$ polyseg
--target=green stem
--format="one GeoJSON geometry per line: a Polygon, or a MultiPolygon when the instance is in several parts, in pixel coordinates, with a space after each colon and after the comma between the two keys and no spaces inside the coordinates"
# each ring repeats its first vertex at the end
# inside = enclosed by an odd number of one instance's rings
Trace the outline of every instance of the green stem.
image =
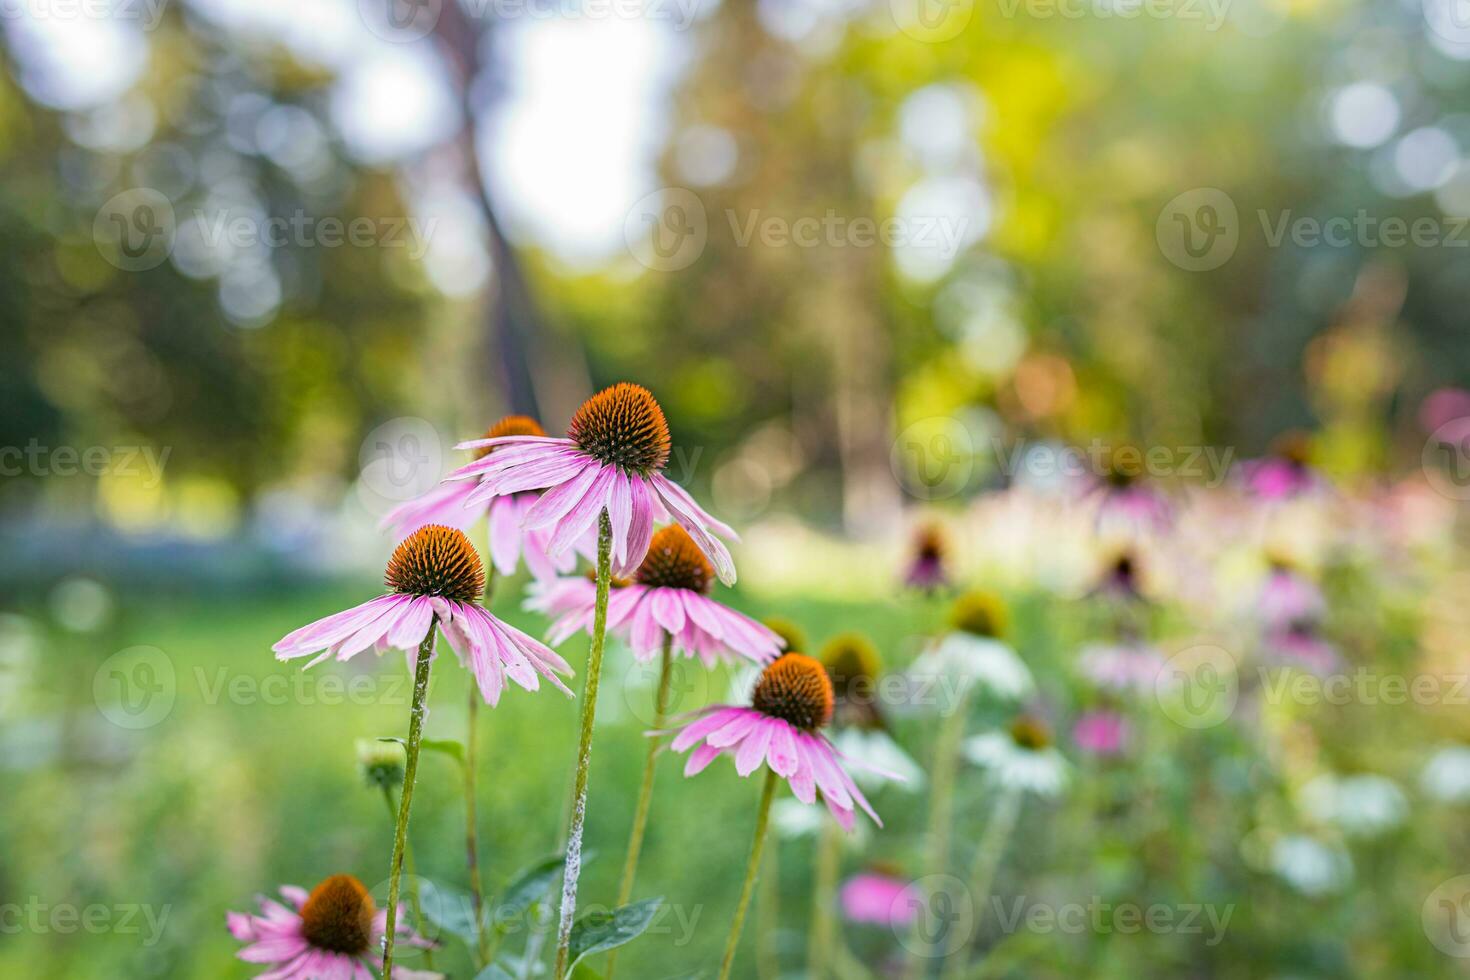
{"type": "Polygon", "coordinates": [[[828,957],[833,947],[835,919],[836,886],[840,861],[840,829],[834,820],[824,816],[817,850],[813,899],[813,923],[808,944],[808,980],[824,980],[828,972],[828,957]]]}
{"type": "Polygon", "coordinates": [[[758,811],[757,821],[742,889],[725,948],[718,980],[726,980],[730,976],[746,914],[759,872],[764,844],[767,833],[770,811],[779,776],[768,767],[758,811]]]}
{"type": "MultiPolygon", "coordinates": [[[[647,825],[655,776],[657,758],[660,747],[658,735],[649,739],[639,795],[615,908],[625,906],[631,898],[647,825]]],[[[672,676],[672,650],[673,636],[666,633],[662,645],[660,674],[655,699],[653,732],[661,732],[665,723],[672,676]]],[[[611,980],[614,974],[617,953],[616,949],[609,952],[605,975],[606,980],[611,980]]]]}
{"type": "MultiPolygon", "coordinates": [[[[1007,789],[998,799],[972,861],[969,881],[976,928],[983,922],[995,875],[1020,811],[1021,793],[1015,789],[1007,789]]],[[[965,950],[962,946],[951,955],[941,975],[944,980],[952,980],[963,976],[966,964],[965,950]]]]}
{"type": "MultiPolygon", "coordinates": [[[[408,897],[414,911],[414,915],[419,933],[427,935],[427,930],[422,905],[411,840],[405,840],[404,865],[409,882],[408,897]]],[[[390,787],[383,786],[383,796],[389,812],[390,821],[396,824],[398,805],[395,801],[390,787]]],[[[425,948],[425,965],[431,969],[433,965],[432,949],[425,948]]]]}
{"type": "MultiPolygon", "coordinates": [[[[478,709],[481,696],[472,674],[469,686],[467,725],[463,771],[466,812],[466,860],[474,918],[475,944],[479,954],[477,968],[487,965],[489,952],[485,930],[483,885],[479,866],[476,779],[476,742],[478,709]]],[[[489,565],[481,604],[488,610],[491,606],[495,572],[494,565],[489,565]]]]}
{"type": "MultiPolygon", "coordinates": [[[[967,700],[963,694],[958,697],[952,712],[944,718],[935,749],[935,754],[931,769],[931,786],[929,804],[929,839],[930,845],[926,873],[930,875],[944,874],[948,866],[952,825],[953,789],[959,758],[959,750],[967,717],[967,700]]],[[[921,917],[916,917],[909,945],[910,957],[904,976],[908,980],[915,980],[925,974],[928,957],[933,954],[926,951],[929,945],[920,932],[921,917]]]]}
{"type": "Polygon", "coordinates": [[[558,945],[554,975],[557,980],[564,980],[569,966],[570,941],[575,912],[586,812],[587,789],[594,722],[604,647],[610,579],[611,539],[611,521],[605,507],[599,517],[596,592],[593,631],[582,696],[581,727],[571,817],[569,827],[558,933],[558,945]]]}
{"type": "Polygon", "coordinates": [[[438,616],[431,617],[428,632],[418,650],[408,738],[406,746],[406,760],[404,782],[396,824],[386,913],[383,980],[391,980],[401,873],[403,866],[412,799],[420,750],[431,663],[437,632],[438,616]]]}

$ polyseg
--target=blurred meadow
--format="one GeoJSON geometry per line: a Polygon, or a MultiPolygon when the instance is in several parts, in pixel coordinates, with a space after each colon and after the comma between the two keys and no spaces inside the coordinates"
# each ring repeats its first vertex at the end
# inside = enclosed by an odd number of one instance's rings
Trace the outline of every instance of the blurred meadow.
{"type": "MultiPolygon", "coordinates": [[[[673,433],[665,474],[737,531],[738,584],[710,596],[763,621],[793,623],[829,666],[854,632],[873,644],[878,720],[838,716],[834,733],[913,770],[868,792],[882,829],[861,814],[851,836],[783,787],[732,976],[772,978],[1456,977],[1470,966],[1470,573],[1465,506],[1470,494],[1470,10],[1460,0],[0,0],[0,978],[253,977],[225,920],[279,889],[350,872],[384,905],[395,803],[360,772],[361,745],[405,734],[413,680],[398,651],[311,667],[275,659],[271,646],[296,629],[376,596],[396,538],[379,524],[472,456],[454,447],[509,413],[532,415],[557,437],[589,394],[624,380],[653,391],[673,433]],[[934,664],[967,695],[933,703],[915,692],[934,664]]],[[[479,852],[490,907],[509,911],[493,957],[479,955],[449,911],[409,918],[440,946],[401,963],[461,980],[549,976],[555,889],[518,876],[564,847],[588,636],[560,643],[578,699],[513,687],[475,723],[479,852]]],[[[713,978],[741,890],[760,784],[721,758],[694,777],[663,752],[635,895],[665,903],[616,961],[624,978],[713,978]]],[[[597,711],[581,904],[608,909],[617,890],[649,738],[657,673],[612,636],[597,711]]],[[[463,765],[470,676],[444,648],[435,666],[410,834],[414,880],[455,908],[467,891],[463,765]]],[[[674,712],[748,699],[752,665],[680,660],[674,712]]],[[[493,612],[537,638],[552,620],[523,606],[532,582],[526,570],[494,577],[493,612]]],[[[487,522],[466,529],[488,563],[487,522]]],[[[600,953],[572,976],[606,976],[600,953]]]]}

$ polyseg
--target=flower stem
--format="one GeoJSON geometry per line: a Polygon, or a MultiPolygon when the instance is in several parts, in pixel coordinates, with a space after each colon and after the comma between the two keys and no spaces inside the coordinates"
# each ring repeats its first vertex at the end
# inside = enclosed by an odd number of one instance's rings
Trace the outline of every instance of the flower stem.
{"type": "MultiPolygon", "coordinates": [[[[649,739],[644,769],[624,867],[614,908],[625,906],[631,898],[649,814],[659,748],[658,736],[649,739]]],[[[655,700],[653,731],[660,733],[665,723],[672,676],[672,634],[665,633],[662,648],[660,673],[655,700]]],[[[609,952],[604,980],[611,980],[614,974],[617,948],[609,952]]]]}
{"type": "MultiPolygon", "coordinates": [[[[472,675],[469,686],[467,724],[465,740],[465,755],[463,768],[466,811],[466,850],[467,868],[474,919],[475,944],[479,956],[476,967],[486,966],[489,953],[485,931],[483,886],[479,867],[476,792],[476,751],[478,710],[481,695],[472,675]]],[[[488,566],[482,604],[488,610],[491,606],[495,572],[494,565],[488,566]]]]}
{"type": "Polygon", "coordinates": [[[730,975],[737,949],[745,917],[759,872],[764,844],[767,833],[770,811],[778,779],[775,771],[768,768],[757,815],[757,821],[742,889],[725,948],[718,980],[726,980],[730,975]]]}
{"type": "MultiPolygon", "coordinates": [[[[970,891],[977,929],[983,920],[995,875],[1019,814],[1022,796],[1018,789],[1006,789],[998,799],[976,851],[970,870],[970,891]]],[[[961,947],[952,954],[942,973],[944,980],[962,977],[966,965],[965,948],[961,947]]]]}
{"type": "MultiPolygon", "coordinates": [[[[425,923],[411,840],[405,840],[404,867],[409,880],[408,899],[414,911],[415,920],[420,933],[426,933],[425,923]]],[[[390,822],[396,823],[398,805],[394,799],[391,788],[385,785],[383,789],[383,796],[389,812],[390,822]]],[[[425,948],[425,965],[431,969],[433,965],[432,950],[425,948]]]]}
{"type": "Polygon", "coordinates": [[[593,631],[582,696],[581,727],[571,817],[569,826],[558,932],[558,945],[554,977],[558,980],[564,980],[569,966],[569,949],[580,874],[588,779],[594,722],[604,647],[610,579],[611,543],[611,521],[605,507],[600,513],[597,560],[596,591],[593,631]]]}
{"type": "Polygon", "coordinates": [[[431,619],[428,632],[418,650],[406,753],[404,782],[397,819],[390,871],[389,891],[386,910],[383,980],[391,980],[401,873],[403,867],[411,805],[421,744],[431,663],[437,632],[438,618],[436,614],[431,619]]]}
{"type": "Polygon", "coordinates": [[[840,829],[834,819],[824,816],[816,857],[815,878],[813,897],[813,924],[809,938],[807,975],[810,980],[824,980],[828,971],[828,954],[833,950],[834,908],[836,897],[836,888],[840,859],[840,829]]]}
{"type": "MultiPolygon", "coordinates": [[[[967,717],[967,699],[961,693],[949,715],[944,718],[936,745],[932,770],[929,809],[930,818],[928,831],[930,845],[926,873],[930,875],[944,874],[948,866],[952,825],[953,789],[959,758],[959,749],[967,717]]],[[[927,958],[931,953],[926,951],[931,944],[920,933],[921,916],[917,916],[913,927],[908,966],[904,974],[906,980],[915,980],[925,974],[927,958]]]]}

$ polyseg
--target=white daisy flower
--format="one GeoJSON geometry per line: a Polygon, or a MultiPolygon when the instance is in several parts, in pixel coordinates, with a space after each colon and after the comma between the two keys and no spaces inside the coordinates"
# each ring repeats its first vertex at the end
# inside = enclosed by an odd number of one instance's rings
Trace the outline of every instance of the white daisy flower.
{"type": "Polygon", "coordinates": [[[1420,782],[1423,789],[1432,798],[1444,803],[1461,803],[1470,802],[1470,746],[1458,745],[1448,745],[1438,750],[1430,759],[1423,769],[1420,782]]]}
{"type": "Polygon", "coordinates": [[[1408,800],[1394,781],[1376,774],[1362,774],[1342,777],[1325,773],[1312,779],[1301,789],[1301,800],[1304,811],[1320,821],[1334,824],[1352,837],[1373,837],[1400,826],[1408,815],[1408,800]]]}
{"type": "Polygon", "coordinates": [[[1287,835],[1278,839],[1272,847],[1270,859],[1271,868],[1283,881],[1302,894],[1316,897],[1340,891],[1352,879],[1353,869],[1351,858],[1344,849],[1324,843],[1308,835],[1287,835]]]}
{"type": "Polygon", "coordinates": [[[969,738],[963,744],[963,753],[968,760],[986,770],[994,783],[1005,789],[1027,792],[1049,798],[1057,796],[1066,788],[1071,768],[1062,755],[1051,744],[1050,735],[1042,724],[1030,717],[1022,717],[1013,723],[1009,731],[989,732],[969,738]]]}
{"type": "Polygon", "coordinates": [[[1033,675],[1009,644],[992,637],[983,637],[956,630],[942,637],[914,661],[908,672],[910,682],[919,697],[927,690],[948,695],[951,689],[935,688],[935,682],[952,681],[954,695],[969,694],[976,688],[1003,700],[1015,702],[1029,697],[1035,688],[1033,675]]]}

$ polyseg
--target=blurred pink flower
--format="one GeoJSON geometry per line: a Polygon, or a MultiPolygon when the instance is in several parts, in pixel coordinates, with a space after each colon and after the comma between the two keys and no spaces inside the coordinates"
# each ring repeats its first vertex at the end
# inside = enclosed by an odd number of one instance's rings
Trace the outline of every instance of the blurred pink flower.
{"type": "Polygon", "coordinates": [[[1131,726],[1125,718],[1115,712],[1099,710],[1085,713],[1077,721],[1073,730],[1073,737],[1079,748],[1088,753],[1099,756],[1113,756],[1122,754],[1131,736],[1131,726]]]}
{"type": "Polygon", "coordinates": [[[1257,614],[1268,630],[1286,629],[1294,622],[1319,619],[1324,613],[1326,606],[1324,597],[1316,585],[1287,565],[1278,563],[1273,565],[1257,599],[1257,614]]]}
{"type": "Polygon", "coordinates": [[[1336,647],[1322,637],[1315,623],[1300,621],[1277,629],[1269,630],[1264,637],[1265,650],[1268,656],[1278,661],[1300,667],[1318,675],[1328,674],[1338,667],[1340,660],[1336,647]]]}
{"type": "Polygon", "coordinates": [[[1241,462],[1238,469],[1242,484],[1249,493],[1262,500],[1273,501],[1289,499],[1322,486],[1321,477],[1310,464],[1310,439],[1304,432],[1288,432],[1276,439],[1269,454],[1261,458],[1241,462]]]}
{"type": "Polygon", "coordinates": [[[855,923],[895,927],[908,927],[915,919],[920,897],[910,883],[902,879],[881,873],[867,872],[850,877],[843,885],[840,892],[840,901],[845,919],[855,923]]]}
{"type": "Polygon", "coordinates": [[[920,529],[916,536],[909,563],[904,575],[904,581],[907,586],[925,592],[932,592],[949,585],[949,579],[945,566],[946,547],[942,532],[937,525],[926,525],[920,529]]]}
{"type": "Polygon", "coordinates": [[[1432,433],[1449,424],[1464,421],[1470,429],[1470,391],[1455,387],[1438,388],[1423,399],[1420,405],[1418,416],[1419,424],[1426,433],[1432,433]]]}
{"type": "Polygon", "coordinates": [[[1123,691],[1145,692],[1153,690],[1158,673],[1165,661],[1161,654],[1153,647],[1142,644],[1121,644],[1117,645],[1094,645],[1084,648],[1079,655],[1079,672],[1100,687],[1123,691]]]}
{"type": "Polygon", "coordinates": [[[590,529],[596,529],[601,511],[607,510],[612,528],[612,564],[616,574],[630,575],[647,553],[656,521],[666,516],[683,526],[712,563],[723,583],[734,584],[736,572],[728,549],[715,535],[736,540],[736,532],[704,511],[686,491],[661,474],[670,453],[670,436],[664,415],[651,393],[637,385],[620,383],[593,396],[578,409],[570,424],[567,437],[507,436],[463,442],[458,449],[496,448],[494,452],[451,473],[446,479],[477,481],[465,503],[471,506],[495,497],[530,491],[545,491],[521,518],[524,528],[551,530],[546,552],[552,558],[568,550],[590,529]]]}

